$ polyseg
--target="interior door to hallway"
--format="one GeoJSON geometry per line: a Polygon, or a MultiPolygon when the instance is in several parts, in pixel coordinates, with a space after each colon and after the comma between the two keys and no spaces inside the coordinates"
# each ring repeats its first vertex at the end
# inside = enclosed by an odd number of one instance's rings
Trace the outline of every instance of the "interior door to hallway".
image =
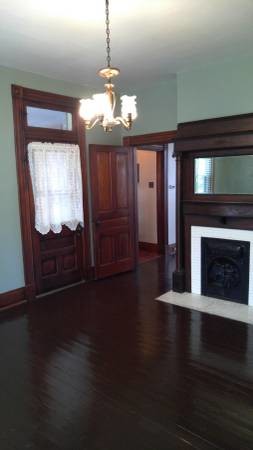
{"type": "Polygon", "coordinates": [[[136,203],[135,180],[135,160],[134,149],[130,147],[109,146],[101,145],[90,145],[91,173],[93,224],[95,255],[95,261],[96,277],[99,278],[110,276],[122,272],[133,270],[136,266],[137,253],[136,236],[136,203]]]}

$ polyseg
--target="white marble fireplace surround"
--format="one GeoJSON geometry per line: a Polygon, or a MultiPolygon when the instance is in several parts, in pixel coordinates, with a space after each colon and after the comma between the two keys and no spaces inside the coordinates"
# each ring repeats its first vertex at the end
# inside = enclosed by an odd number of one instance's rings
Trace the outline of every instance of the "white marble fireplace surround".
{"type": "Polygon", "coordinates": [[[248,304],[253,306],[253,237],[253,231],[233,229],[223,228],[208,227],[196,226],[192,226],[191,229],[191,292],[194,294],[201,294],[201,237],[226,239],[246,241],[250,242],[250,253],[249,276],[249,291],[248,304]]]}

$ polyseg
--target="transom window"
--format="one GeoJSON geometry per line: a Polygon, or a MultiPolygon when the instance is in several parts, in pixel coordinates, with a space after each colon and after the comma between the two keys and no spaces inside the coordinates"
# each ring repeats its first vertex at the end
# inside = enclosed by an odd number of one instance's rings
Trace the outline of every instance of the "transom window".
{"type": "Polygon", "coordinates": [[[48,128],[52,129],[72,131],[72,115],[70,112],[60,111],[30,106],[26,106],[27,116],[27,125],[30,127],[48,128]]]}

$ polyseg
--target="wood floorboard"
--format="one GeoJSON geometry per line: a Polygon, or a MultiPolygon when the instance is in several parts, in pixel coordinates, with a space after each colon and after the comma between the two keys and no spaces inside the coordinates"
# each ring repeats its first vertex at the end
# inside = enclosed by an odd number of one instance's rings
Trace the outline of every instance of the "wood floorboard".
{"type": "Polygon", "coordinates": [[[76,286],[49,296],[0,315],[0,450],[9,450],[190,450],[194,449],[205,450],[223,449],[228,450],[253,450],[253,329],[251,325],[193,311],[153,300],[170,288],[174,257],[161,258],[140,265],[135,273],[122,274],[111,278],[76,286]]]}

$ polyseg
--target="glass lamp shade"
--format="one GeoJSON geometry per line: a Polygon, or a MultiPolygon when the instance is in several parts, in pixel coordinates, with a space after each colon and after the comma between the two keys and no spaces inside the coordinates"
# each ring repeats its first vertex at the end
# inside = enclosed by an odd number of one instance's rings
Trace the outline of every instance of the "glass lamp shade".
{"type": "Polygon", "coordinates": [[[96,114],[98,116],[105,116],[108,109],[107,101],[107,97],[105,93],[101,93],[99,94],[94,94],[93,96],[95,108],[96,114]]]}
{"type": "Polygon", "coordinates": [[[90,121],[94,118],[96,114],[95,107],[95,103],[93,99],[83,99],[79,101],[81,104],[79,112],[81,117],[86,121],[90,121]]]}
{"type": "Polygon", "coordinates": [[[123,118],[126,119],[127,119],[128,115],[131,114],[132,120],[135,120],[137,116],[136,97],[135,95],[131,96],[130,96],[125,95],[121,96],[121,113],[123,118]]]}

